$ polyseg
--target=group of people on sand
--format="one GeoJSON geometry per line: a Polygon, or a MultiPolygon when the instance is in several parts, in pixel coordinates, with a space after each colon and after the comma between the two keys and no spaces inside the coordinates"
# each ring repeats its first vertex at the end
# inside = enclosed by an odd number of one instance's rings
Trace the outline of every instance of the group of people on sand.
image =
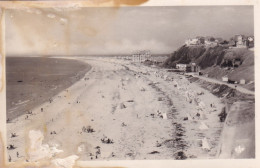
{"type": "MultiPolygon", "coordinates": [[[[8,159],[10,163],[12,160],[11,156],[9,154],[9,158],[8,159]]],[[[17,158],[21,157],[19,156],[19,152],[16,152],[16,153],[17,158]]]]}
{"type": "MultiPolygon", "coordinates": [[[[11,144],[8,146],[7,147],[8,150],[13,150],[17,148],[12,144],[11,144]]],[[[19,158],[20,156],[19,152],[17,150],[16,155],[16,157],[19,158]]],[[[12,160],[12,158],[9,154],[9,158],[8,159],[10,163],[12,160]]]]}

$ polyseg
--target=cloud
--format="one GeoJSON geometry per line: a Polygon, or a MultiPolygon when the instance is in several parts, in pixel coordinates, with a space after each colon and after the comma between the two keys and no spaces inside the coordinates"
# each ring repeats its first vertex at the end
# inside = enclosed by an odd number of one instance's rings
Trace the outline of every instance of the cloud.
{"type": "Polygon", "coordinates": [[[73,55],[102,54],[128,54],[138,50],[151,50],[152,53],[170,53],[181,46],[186,38],[191,38],[199,35],[204,36],[210,35],[218,37],[229,38],[235,34],[253,34],[254,30],[253,9],[252,7],[226,7],[222,6],[204,7],[195,6],[191,7],[131,7],[115,9],[107,8],[80,8],[76,5],[73,10],[61,8],[39,9],[27,8],[21,11],[17,10],[8,10],[6,14],[6,47],[7,54],[17,54],[21,55],[32,54],[56,54],[65,55],[69,54],[73,55]]]}
{"type": "Polygon", "coordinates": [[[104,43],[104,46],[94,46],[96,47],[91,46],[91,47],[86,50],[89,50],[85,53],[96,53],[97,50],[99,50],[99,53],[104,54],[131,54],[137,51],[142,50],[150,50],[152,54],[154,54],[167,53],[172,51],[172,48],[168,46],[162,42],[158,41],[152,39],[152,40],[133,41],[126,39],[122,39],[124,40],[116,41],[109,41],[104,43]]]}

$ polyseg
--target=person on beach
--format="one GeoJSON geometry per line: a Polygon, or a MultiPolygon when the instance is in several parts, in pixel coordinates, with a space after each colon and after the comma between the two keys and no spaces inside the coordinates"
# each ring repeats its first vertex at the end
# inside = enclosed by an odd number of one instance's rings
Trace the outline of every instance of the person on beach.
{"type": "Polygon", "coordinates": [[[235,92],[237,88],[237,85],[235,85],[235,90],[232,91],[232,97],[235,97],[235,92]]]}
{"type": "Polygon", "coordinates": [[[16,137],[17,137],[16,133],[11,133],[11,138],[16,137]]]}
{"type": "Polygon", "coordinates": [[[101,152],[99,147],[96,152],[96,160],[100,154],[101,156],[101,152]]]}

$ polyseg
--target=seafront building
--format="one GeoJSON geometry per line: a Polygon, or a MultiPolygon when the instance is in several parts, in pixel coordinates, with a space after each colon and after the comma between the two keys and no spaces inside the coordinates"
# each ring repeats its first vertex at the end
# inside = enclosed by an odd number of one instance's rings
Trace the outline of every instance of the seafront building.
{"type": "Polygon", "coordinates": [[[203,36],[198,36],[195,38],[190,38],[186,40],[185,41],[185,45],[188,46],[197,46],[214,47],[220,45],[226,45],[230,47],[231,48],[253,48],[254,46],[254,36],[236,35],[233,37],[228,41],[224,40],[221,38],[216,38],[211,36],[201,37],[203,36]]]}
{"type": "Polygon", "coordinates": [[[196,63],[192,63],[190,64],[176,64],[176,69],[179,69],[180,71],[191,72],[199,72],[200,70],[200,65],[199,67],[196,63]]]}
{"type": "Polygon", "coordinates": [[[138,51],[133,54],[132,55],[132,61],[135,62],[143,62],[147,60],[150,60],[150,62],[152,58],[151,56],[151,52],[148,50],[141,50],[143,51],[138,51]]]}

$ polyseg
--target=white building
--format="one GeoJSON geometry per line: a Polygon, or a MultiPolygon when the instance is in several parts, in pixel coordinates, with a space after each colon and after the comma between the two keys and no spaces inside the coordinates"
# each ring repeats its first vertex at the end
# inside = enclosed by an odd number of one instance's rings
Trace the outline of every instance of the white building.
{"type": "Polygon", "coordinates": [[[188,64],[176,64],[176,68],[180,70],[186,71],[187,65],[188,64]]]}
{"type": "Polygon", "coordinates": [[[209,46],[213,47],[218,45],[218,42],[215,41],[211,41],[205,40],[205,46],[209,46]]]}
{"type": "Polygon", "coordinates": [[[222,79],[223,82],[228,82],[228,77],[227,76],[223,76],[222,79]]]}
{"type": "Polygon", "coordinates": [[[196,38],[192,38],[194,39],[189,39],[185,41],[185,44],[188,46],[195,45],[199,45],[200,44],[200,40],[196,38]]]}
{"type": "Polygon", "coordinates": [[[246,83],[245,79],[241,79],[240,82],[240,84],[246,84],[246,83]]]}

